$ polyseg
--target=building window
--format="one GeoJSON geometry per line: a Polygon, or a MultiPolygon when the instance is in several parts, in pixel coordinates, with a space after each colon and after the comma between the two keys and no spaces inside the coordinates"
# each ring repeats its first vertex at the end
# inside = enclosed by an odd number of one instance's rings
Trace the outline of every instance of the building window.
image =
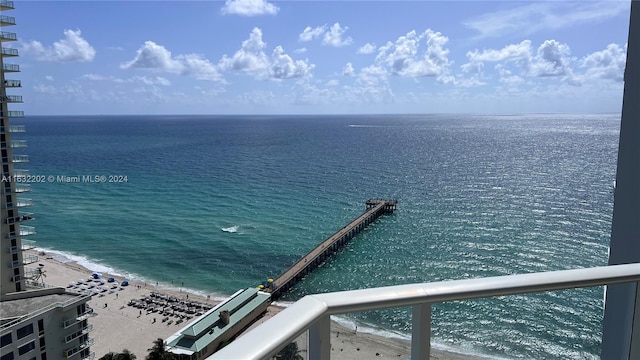
{"type": "Polygon", "coordinates": [[[17,333],[17,339],[21,339],[33,333],[34,332],[33,325],[34,324],[30,324],[18,329],[16,333],[17,333]]]}
{"type": "Polygon", "coordinates": [[[41,349],[45,347],[45,338],[43,337],[42,336],[39,340],[40,347],[41,349]]]}
{"type": "Polygon", "coordinates": [[[47,357],[45,352],[41,353],[41,360],[47,360],[47,357]]]}
{"type": "Polygon", "coordinates": [[[38,326],[39,334],[42,335],[44,334],[44,323],[43,319],[39,319],[41,320],[38,320],[38,326]]]}
{"type": "Polygon", "coordinates": [[[12,352],[10,352],[6,354],[1,356],[0,359],[1,360],[13,360],[14,358],[14,353],[12,352]]]}
{"type": "Polygon", "coordinates": [[[3,347],[7,345],[12,343],[12,334],[10,333],[7,334],[0,337],[0,347],[3,347]]]}
{"type": "Polygon", "coordinates": [[[18,348],[18,350],[19,356],[23,355],[32,350],[35,349],[35,341],[31,341],[31,342],[25,345],[18,348]]]}

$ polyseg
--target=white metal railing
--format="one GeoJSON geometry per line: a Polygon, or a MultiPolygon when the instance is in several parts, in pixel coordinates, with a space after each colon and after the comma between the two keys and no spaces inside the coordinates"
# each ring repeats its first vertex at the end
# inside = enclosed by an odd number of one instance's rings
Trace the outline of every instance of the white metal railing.
{"type": "Polygon", "coordinates": [[[88,307],[87,307],[85,311],[81,314],[77,316],[74,318],[63,321],[62,325],[65,329],[70,327],[80,322],[89,318],[93,313],[93,309],[88,307]]]}
{"type": "Polygon", "coordinates": [[[88,333],[93,330],[93,324],[88,324],[85,326],[80,330],[76,332],[65,337],[65,343],[69,344],[68,343],[81,336],[88,333]]]}
{"type": "Polygon", "coordinates": [[[95,343],[93,338],[89,338],[89,339],[82,343],[78,346],[71,349],[64,350],[63,355],[67,358],[73,357],[73,356],[82,351],[82,350],[91,346],[95,343]]]}
{"type": "Polygon", "coordinates": [[[412,325],[411,358],[415,360],[429,359],[430,345],[431,304],[435,303],[538,292],[597,286],[618,283],[640,282],[640,263],[630,264],[493,277],[414,284],[310,295],[306,296],[270,319],[211,356],[207,359],[269,359],[289,343],[308,330],[309,334],[309,359],[330,359],[330,316],[341,314],[398,307],[412,306],[412,325]]]}

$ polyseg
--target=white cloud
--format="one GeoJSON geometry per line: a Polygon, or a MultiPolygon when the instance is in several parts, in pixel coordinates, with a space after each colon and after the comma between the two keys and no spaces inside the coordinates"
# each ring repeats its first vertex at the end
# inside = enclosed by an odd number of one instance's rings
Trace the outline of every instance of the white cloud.
{"type": "Polygon", "coordinates": [[[350,37],[344,37],[345,32],[348,30],[348,27],[343,27],[337,22],[329,28],[327,24],[313,28],[308,25],[299,36],[299,41],[304,42],[308,42],[321,37],[323,38],[322,45],[337,47],[341,47],[349,45],[353,43],[353,39],[350,37]]]}
{"type": "Polygon", "coordinates": [[[470,61],[460,67],[465,73],[482,75],[482,71],[484,62],[495,62],[503,66],[495,68],[499,71],[499,77],[500,81],[519,81],[520,77],[514,78],[511,71],[504,66],[507,64],[515,64],[523,76],[538,77],[560,77],[569,83],[577,84],[577,79],[574,75],[571,66],[573,60],[570,56],[570,50],[569,46],[552,39],[543,42],[538,48],[535,55],[533,55],[532,45],[530,40],[524,40],[517,44],[510,44],[500,49],[486,49],[482,51],[476,50],[468,52],[467,55],[470,61]]]}
{"type": "Polygon", "coordinates": [[[560,43],[555,40],[545,40],[538,49],[535,61],[532,63],[531,68],[532,75],[537,76],[550,76],[571,75],[571,69],[569,66],[569,60],[570,50],[568,45],[560,43]]]}
{"type": "Polygon", "coordinates": [[[366,44],[359,48],[357,51],[358,54],[369,54],[373,53],[376,49],[376,45],[371,43],[366,43],[366,44]]]}
{"type": "Polygon", "coordinates": [[[54,77],[50,75],[46,75],[45,78],[46,80],[50,81],[54,81],[54,77]]]}
{"type": "Polygon", "coordinates": [[[308,60],[293,60],[289,55],[285,54],[284,50],[282,46],[277,46],[273,51],[271,57],[267,56],[264,51],[266,44],[262,38],[262,32],[260,28],[254,28],[251,33],[248,39],[242,42],[241,48],[231,57],[224,55],[219,63],[220,69],[229,70],[240,71],[253,76],[259,79],[285,79],[298,78],[310,75],[315,65],[309,63],[308,60]]]}
{"type": "Polygon", "coordinates": [[[629,3],[622,1],[586,1],[580,2],[548,1],[519,6],[509,9],[486,13],[480,16],[464,22],[465,26],[477,32],[480,38],[494,37],[518,34],[523,35],[528,35],[539,31],[554,30],[570,27],[577,25],[599,22],[628,13],[629,9],[629,3]]]}
{"type": "Polygon", "coordinates": [[[315,65],[307,63],[307,61],[299,60],[294,61],[289,55],[285,54],[282,46],[277,46],[274,50],[272,55],[271,76],[276,79],[287,79],[304,77],[308,74],[310,74],[315,65]]]}
{"type": "Polygon", "coordinates": [[[606,79],[623,82],[626,62],[626,44],[624,48],[616,44],[609,44],[605,50],[595,52],[586,56],[580,60],[580,67],[586,69],[585,76],[588,79],[606,79]]]}
{"type": "Polygon", "coordinates": [[[269,59],[263,51],[267,44],[262,39],[262,31],[258,28],[254,28],[251,33],[248,39],[243,41],[241,47],[231,58],[226,55],[225,54],[219,63],[220,68],[224,70],[229,70],[242,71],[251,74],[257,75],[267,73],[269,68],[269,59]]]}
{"type": "Polygon", "coordinates": [[[208,60],[197,54],[180,55],[173,57],[170,51],[163,46],[159,45],[152,41],[146,41],[142,47],[138,49],[136,55],[133,60],[119,65],[123,69],[146,69],[188,76],[192,76],[199,80],[223,81],[215,66],[208,60]]]}
{"type": "Polygon", "coordinates": [[[389,42],[378,49],[378,54],[375,60],[380,64],[386,65],[394,75],[405,77],[435,77],[439,80],[446,81],[450,63],[448,59],[449,50],[445,48],[448,38],[439,32],[435,32],[429,28],[425,32],[418,34],[415,30],[408,33],[404,36],[399,37],[395,42],[389,42]],[[424,45],[423,53],[419,53],[424,45]]]}
{"type": "Polygon", "coordinates": [[[278,7],[264,0],[226,0],[224,6],[221,10],[222,14],[232,14],[244,16],[273,15],[276,15],[280,11],[278,7]]]}
{"type": "Polygon", "coordinates": [[[355,82],[354,86],[345,86],[346,93],[344,95],[344,99],[349,103],[387,103],[394,100],[394,95],[390,87],[388,79],[388,72],[383,66],[372,65],[363,68],[357,76],[355,82]]]}
{"type": "Polygon", "coordinates": [[[304,53],[308,51],[306,47],[305,49],[303,46],[303,48],[299,48],[294,50],[294,53],[300,54],[304,53]]]}
{"type": "Polygon", "coordinates": [[[333,86],[337,86],[341,83],[336,79],[332,79],[326,82],[326,86],[335,87],[333,86]]]}
{"type": "Polygon", "coordinates": [[[53,94],[57,93],[57,89],[54,86],[50,85],[38,84],[33,87],[34,90],[39,93],[49,94],[53,94]]]}
{"type": "Polygon", "coordinates": [[[342,73],[345,76],[352,76],[356,73],[355,72],[354,68],[351,62],[348,62],[344,67],[342,73]]]}
{"type": "Polygon", "coordinates": [[[315,28],[313,28],[309,26],[307,26],[299,36],[299,41],[303,42],[307,42],[312,40],[321,36],[325,33],[327,27],[328,26],[324,25],[323,26],[319,26],[315,28]]]}
{"type": "Polygon", "coordinates": [[[340,23],[336,23],[331,26],[327,32],[325,32],[324,37],[322,43],[323,45],[327,45],[335,47],[341,47],[349,45],[353,43],[353,39],[350,37],[343,38],[344,34],[348,29],[348,27],[341,27],[340,23]]]}
{"type": "Polygon", "coordinates": [[[55,42],[50,46],[45,46],[41,43],[37,41],[26,42],[22,46],[22,52],[27,55],[31,55],[40,61],[65,62],[91,62],[95,57],[96,51],[81,35],[81,31],[79,30],[64,30],[65,37],[55,42]]]}
{"type": "Polygon", "coordinates": [[[499,77],[499,82],[511,87],[519,85],[524,83],[524,79],[517,75],[511,74],[513,73],[502,65],[498,64],[494,67],[498,73],[499,77]]]}
{"type": "Polygon", "coordinates": [[[117,83],[134,83],[150,85],[155,85],[170,86],[171,82],[167,79],[163,77],[158,76],[154,77],[140,76],[134,76],[128,79],[124,79],[112,76],[107,76],[96,74],[91,73],[83,75],[83,76],[80,78],[93,81],[111,81],[117,83]]]}

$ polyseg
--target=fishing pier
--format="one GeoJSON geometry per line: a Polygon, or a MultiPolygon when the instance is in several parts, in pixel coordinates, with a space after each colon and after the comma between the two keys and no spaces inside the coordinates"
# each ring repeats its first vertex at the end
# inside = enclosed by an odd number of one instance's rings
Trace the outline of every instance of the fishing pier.
{"type": "Polygon", "coordinates": [[[271,291],[271,298],[274,300],[278,298],[300,280],[327,260],[332,254],[336,252],[349,242],[352,238],[363,230],[383,214],[392,214],[396,208],[397,200],[370,199],[366,201],[366,208],[365,212],[325,240],[301,258],[274,280],[269,285],[264,291],[271,291]]]}

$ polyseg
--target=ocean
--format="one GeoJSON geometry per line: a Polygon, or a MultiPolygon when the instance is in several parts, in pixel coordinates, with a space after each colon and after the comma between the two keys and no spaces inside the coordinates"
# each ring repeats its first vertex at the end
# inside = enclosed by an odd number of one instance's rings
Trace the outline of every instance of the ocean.
{"type": "MultiPolygon", "coordinates": [[[[398,211],[377,221],[287,294],[283,301],[292,302],[306,294],[380,286],[600,266],[607,264],[620,119],[620,114],[562,115],[446,115],[216,116],[30,116],[19,122],[27,125],[27,134],[14,134],[14,139],[27,139],[29,147],[15,152],[30,155],[29,171],[34,181],[31,192],[23,195],[33,200],[35,235],[38,247],[102,271],[222,298],[280,274],[299,257],[364,211],[367,198],[398,199],[398,211]]],[[[434,305],[432,337],[435,347],[503,359],[599,359],[603,305],[603,288],[590,288],[434,305]]],[[[410,308],[352,314],[338,320],[386,336],[409,337],[410,308]]]]}

